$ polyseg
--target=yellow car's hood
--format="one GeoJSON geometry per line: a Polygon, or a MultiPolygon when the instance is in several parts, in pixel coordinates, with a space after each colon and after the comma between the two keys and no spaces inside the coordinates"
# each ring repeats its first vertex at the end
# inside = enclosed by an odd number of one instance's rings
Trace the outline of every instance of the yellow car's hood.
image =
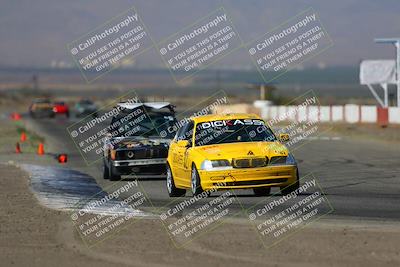
{"type": "Polygon", "coordinates": [[[195,147],[196,151],[202,155],[206,159],[212,160],[217,159],[225,159],[230,160],[233,158],[243,158],[257,156],[270,158],[276,156],[287,156],[289,152],[287,148],[282,144],[278,142],[243,142],[241,143],[235,143],[219,144],[195,147]]]}

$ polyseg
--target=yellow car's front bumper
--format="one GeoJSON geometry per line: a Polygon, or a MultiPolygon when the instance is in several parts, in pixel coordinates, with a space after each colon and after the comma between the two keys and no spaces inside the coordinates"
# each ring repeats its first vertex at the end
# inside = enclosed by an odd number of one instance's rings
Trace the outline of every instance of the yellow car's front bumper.
{"type": "Polygon", "coordinates": [[[213,171],[199,170],[200,179],[203,190],[220,189],[247,189],[259,187],[269,187],[286,186],[295,182],[297,178],[297,167],[293,165],[283,166],[272,166],[257,168],[240,168],[234,169],[213,171]]]}

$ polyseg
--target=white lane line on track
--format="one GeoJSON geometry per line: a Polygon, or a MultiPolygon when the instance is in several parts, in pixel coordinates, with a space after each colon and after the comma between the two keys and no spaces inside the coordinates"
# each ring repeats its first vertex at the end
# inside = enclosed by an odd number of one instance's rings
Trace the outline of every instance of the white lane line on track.
{"type": "MultiPolygon", "coordinates": [[[[95,179],[83,173],[65,168],[50,166],[45,166],[26,164],[20,164],[19,167],[29,173],[31,189],[41,204],[49,208],[58,210],[71,211],[83,209],[86,206],[78,203],[92,202],[103,198],[108,195],[96,182],[95,179]]],[[[90,208],[90,213],[96,214],[107,215],[142,217],[154,216],[153,214],[147,213],[140,210],[134,209],[119,201],[112,199],[101,205],[90,208]],[[119,204],[120,207],[116,208],[114,207],[119,204]]]]}

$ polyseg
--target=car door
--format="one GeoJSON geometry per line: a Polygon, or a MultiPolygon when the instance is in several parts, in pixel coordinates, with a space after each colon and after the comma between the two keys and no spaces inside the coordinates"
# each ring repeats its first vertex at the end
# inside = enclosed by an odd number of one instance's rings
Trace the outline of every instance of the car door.
{"type": "Polygon", "coordinates": [[[177,142],[179,139],[184,126],[183,126],[179,128],[175,135],[175,136],[171,142],[169,149],[168,154],[170,157],[170,161],[169,163],[174,170],[174,172],[177,167],[177,162],[178,164],[176,150],[177,146],[177,142]]]}
{"type": "MultiPolygon", "coordinates": [[[[179,177],[179,183],[185,187],[189,187],[190,185],[190,174],[188,174],[188,163],[187,158],[189,147],[180,147],[176,146],[177,161],[178,163],[177,174],[179,177]]],[[[194,123],[195,122],[191,121],[186,124],[184,129],[180,137],[180,140],[186,140],[190,142],[190,144],[192,139],[193,133],[194,123]]]]}
{"type": "Polygon", "coordinates": [[[170,155],[171,153],[171,162],[170,162],[172,170],[172,174],[173,174],[175,182],[178,185],[182,185],[181,164],[182,166],[183,162],[182,154],[179,147],[178,147],[177,143],[179,140],[183,140],[183,134],[187,125],[187,123],[186,123],[178,129],[178,130],[175,137],[170,146],[169,153],[170,155]]]}
{"type": "Polygon", "coordinates": [[[185,134],[186,140],[189,141],[190,146],[186,148],[183,152],[182,176],[184,180],[184,182],[183,180],[185,186],[190,187],[191,181],[191,174],[192,168],[190,158],[190,152],[192,148],[193,144],[192,145],[193,138],[194,126],[194,122],[190,122],[188,126],[187,130],[185,134]]]}

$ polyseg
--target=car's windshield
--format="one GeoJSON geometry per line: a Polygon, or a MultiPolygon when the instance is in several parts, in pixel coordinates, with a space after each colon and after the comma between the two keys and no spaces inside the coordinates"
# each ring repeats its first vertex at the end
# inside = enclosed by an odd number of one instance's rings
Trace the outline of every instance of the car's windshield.
{"type": "Polygon", "coordinates": [[[253,142],[264,141],[275,141],[276,138],[271,129],[263,123],[264,121],[257,119],[235,119],[231,120],[222,120],[205,122],[197,124],[195,136],[195,146],[200,146],[224,143],[253,142]]]}
{"type": "Polygon", "coordinates": [[[135,109],[129,110],[124,110],[114,117],[113,118],[110,126],[110,130],[114,130],[113,136],[158,136],[162,132],[167,134],[160,136],[166,138],[172,138],[174,133],[168,134],[168,131],[164,131],[169,127],[173,126],[177,122],[174,116],[174,112],[167,108],[163,109],[156,109],[140,107],[135,109]]]}

